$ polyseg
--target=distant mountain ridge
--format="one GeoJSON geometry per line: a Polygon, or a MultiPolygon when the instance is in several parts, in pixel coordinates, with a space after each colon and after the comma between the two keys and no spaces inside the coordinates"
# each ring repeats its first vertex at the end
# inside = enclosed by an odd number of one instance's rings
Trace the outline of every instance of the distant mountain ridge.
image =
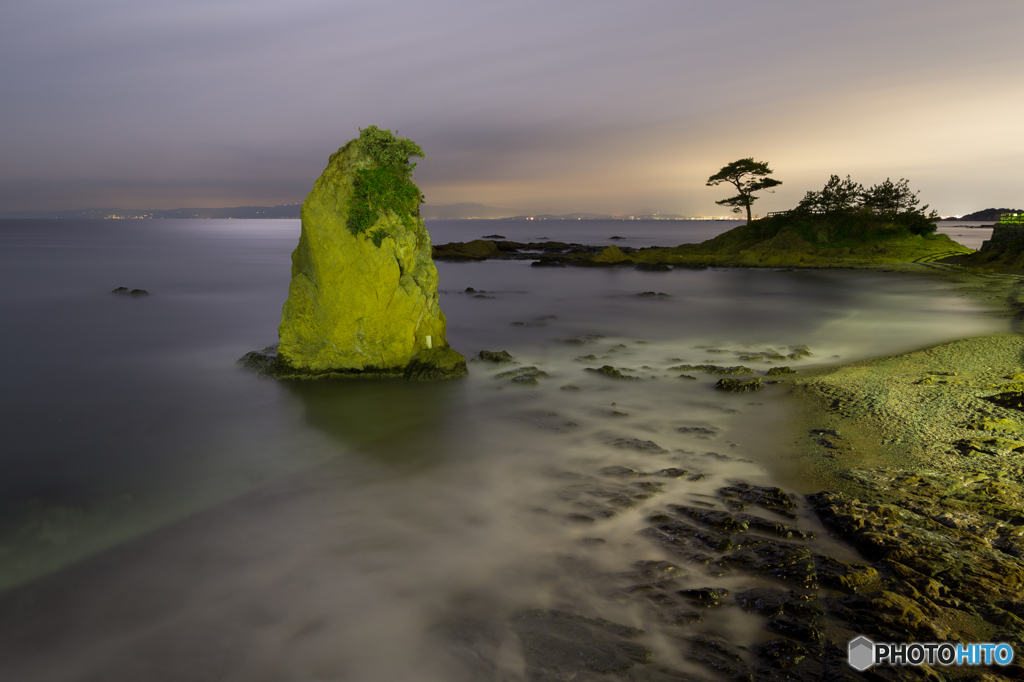
{"type": "Polygon", "coordinates": [[[1022,213],[1024,210],[1020,209],[1002,208],[989,208],[962,216],[957,220],[974,221],[999,221],[1002,213],[1022,213]]]}

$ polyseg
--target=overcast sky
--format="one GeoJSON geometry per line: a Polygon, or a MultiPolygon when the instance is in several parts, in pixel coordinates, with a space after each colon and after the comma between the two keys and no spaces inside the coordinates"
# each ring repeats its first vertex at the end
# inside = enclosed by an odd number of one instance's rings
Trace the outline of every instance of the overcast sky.
{"type": "Polygon", "coordinates": [[[496,206],[618,213],[657,211],[688,214],[721,214],[722,188],[705,188],[705,179],[733,159],[749,156],[768,161],[784,185],[754,206],[760,212],[787,208],[836,172],[867,184],[904,176],[943,215],[1024,203],[1024,3],[1019,0],[801,0],[441,1],[247,0],[3,0],[0,21],[0,211],[97,207],[164,208],[301,202],[333,152],[370,123],[415,139],[428,154],[414,175],[431,205],[471,201],[496,206]]]}

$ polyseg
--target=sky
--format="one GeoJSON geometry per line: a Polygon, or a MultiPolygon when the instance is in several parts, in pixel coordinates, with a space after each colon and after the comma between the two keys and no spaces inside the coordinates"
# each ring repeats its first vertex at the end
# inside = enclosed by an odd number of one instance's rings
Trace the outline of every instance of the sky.
{"type": "Polygon", "coordinates": [[[705,186],[706,178],[732,160],[749,157],[768,162],[783,185],[754,204],[755,213],[788,208],[834,173],[869,185],[906,176],[923,200],[946,216],[992,207],[1024,207],[1024,1],[1010,0],[847,0],[839,3],[804,0],[559,0],[494,2],[486,0],[3,0],[0,20],[0,211],[119,207],[133,210],[301,203],[333,152],[369,124],[391,129],[418,142],[427,154],[414,173],[429,205],[476,202],[493,206],[620,214],[656,212],[714,216],[729,211],[713,203],[729,193],[705,186]]]}

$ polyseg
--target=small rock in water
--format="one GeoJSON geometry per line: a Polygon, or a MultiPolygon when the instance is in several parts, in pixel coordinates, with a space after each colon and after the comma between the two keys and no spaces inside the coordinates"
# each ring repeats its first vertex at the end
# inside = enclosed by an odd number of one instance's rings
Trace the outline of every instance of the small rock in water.
{"type": "Polygon", "coordinates": [[[538,378],[544,377],[548,376],[546,372],[537,370],[537,371],[519,375],[510,380],[514,383],[528,385],[538,385],[538,378]]]}
{"type": "Polygon", "coordinates": [[[497,234],[493,235],[487,235],[483,236],[483,239],[506,239],[506,237],[502,235],[498,235],[497,234]]]}
{"type": "Polygon", "coordinates": [[[623,374],[617,369],[609,365],[605,365],[598,369],[592,368],[585,368],[585,371],[599,373],[612,378],[629,380],[638,379],[638,377],[623,374]]]}
{"type": "Polygon", "coordinates": [[[798,373],[794,370],[793,370],[788,366],[784,366],[782,367],[773,367],[767,371],[766,375],[771,376],[786,374],[793,374],[798,373]]]}
{"type": "Polygon", "coordinates": [[[752,379],[744,380],[722,378],[715,385],[716,389],[740,393],[757,391],[762,389],[764,385],[760,377],[752,379]]]}
{"type": "Polygon", "coordinates": [[[600,469],[600,473],[606,475],[628,477],[634,477],[643,476],[644,474],[634,469],[623,466],[610,466],[600,469]]]}
{"type": "Polygon", "coordinates": [[[130,290],[126,287],[118,287],[110,292],[110,294],[136,297],[149,296],[149,292],[143,289],[132,289],[130,290]]]}
{"type": "Polygon", "coordinates": [[[498,364],[514,363],[514,359],[506,350],[498,351],[493,351],[481,350],[476,357],[480,360],[498,364]]]}
{"type": "Polygon", "coordinates": [[[642,441],[638,439],[633,439],[617,438],[610,443],[616,447],[633,449],[649,453],[664,453],[668,451],[662,448],[652,441],[642,441]]]}
{"type": "Polygon", "coordinates": [[[621,236],[617,236],[617,235],[609,238],[609,240],[624,240],[625,238],[621,236]]]}
{"type": "Polygon", "coordinates": [[[496,379],[511,379],[518,376],[529,373],[540,372],[540,370],[535,366],[528,366],[526,367],[522,367],[497,374],[493,377],[496,379]]]}

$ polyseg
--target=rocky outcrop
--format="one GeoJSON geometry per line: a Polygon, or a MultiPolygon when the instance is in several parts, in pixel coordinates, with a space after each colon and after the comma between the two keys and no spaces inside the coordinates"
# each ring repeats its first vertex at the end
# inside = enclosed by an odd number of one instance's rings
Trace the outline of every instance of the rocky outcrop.
{"type": "Polygon", "coordinates": [[[982,267],[1003,270],[1024,270],[1024,225],[1006,224],[995,224],[991,237],[983,243],[981,249],[974,253],[956,260],[958,264],[976,267],[982,267]]]}
{"type": "Polygon", "coordinates": [[[438,274],[431,257],[430,239],[418,210],[423,197],[411,178],[411,156],[423,156],[416,143],[371,126],[333,155],[303,205],[300,242],[292,255],[292,278],[281,319],[276,357],[260,362],[248,356],[247,364],[262,364],[270,375],[285,377],[315,377],[349,375],[375,375],[433,379],[466,375],[465,358],[449,348],[445,335],[446,321],[437,301],[438,274]]]}

